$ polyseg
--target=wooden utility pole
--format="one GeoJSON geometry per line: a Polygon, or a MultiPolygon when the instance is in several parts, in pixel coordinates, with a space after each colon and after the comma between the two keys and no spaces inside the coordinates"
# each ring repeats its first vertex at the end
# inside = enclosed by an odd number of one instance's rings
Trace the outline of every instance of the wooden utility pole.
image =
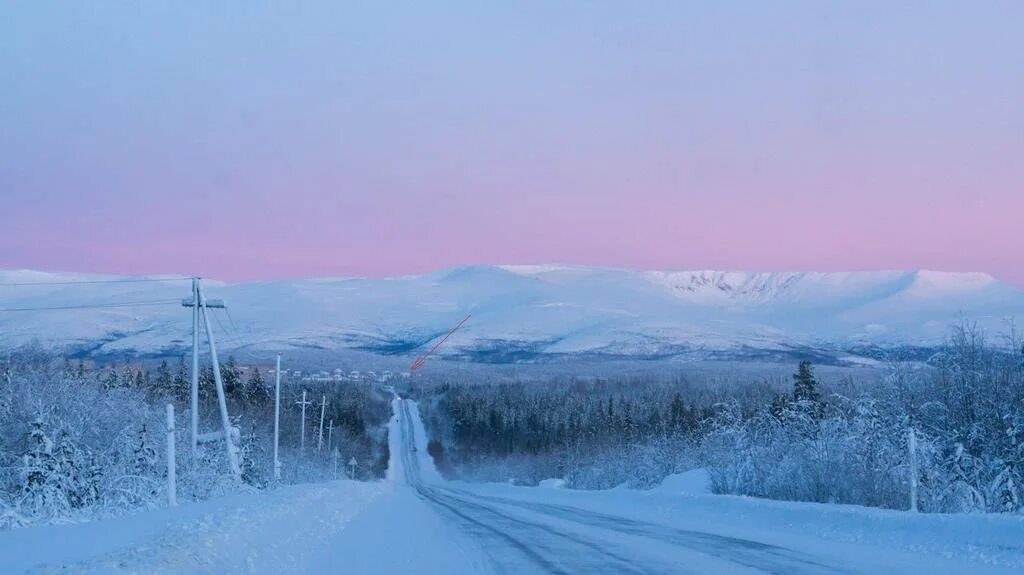
{"type": "Polygon", "coordinates": [[[280,410],[280,390],[281,368],[281,356],[277,355],[276,359],[275,378],[275,400],[274,423],[273,465],[273,476],[275,480],[280,480],[281,470],[281,464],[279,458],[279,432],[280,410]]]}
{"type": "Polygon", "coordinates": [[[301,401],[295,403],[301,407],[300,437],[300,454],[304,453],[305,424],[305,417],[306,407],[313,404],[306,400],[306,392],[305,389],[302,393],[302,397],[301,401]]]}
{"type": "Polygon", "coordinates": [[[173,507],[177,505],[176,496],[176,466],[175,443],[175,428],[174,405],[169,402],[166,406],[166,424],[167,430],[166,447],[167,451],[166,458],[167,484],[167,491],[168,505],[173,507]]]}
{"type": "Polygon", "coordinates": [[[209,308],[225,308],[221,300],[207,300],[203,293],[200,278],[193,278],[192,283],[193,293],[192,298],[181,301],[183,306],[193,308],[193,364],[190,393],[191,404],[190,417],[192,457],[196,457],[198,443],[223,440],[230,470],[236,480],[241,480],[241,472],[238,461],[237,449],[234,443],[234,436],[238,432],[231,425],[228,413],[215,340],[209,317],[209,308]],[[198,332],[200,325],[200,318],[206,334],[209,347],[221,421],[222,431],[202,434],[198,433],[198,332]]]}
{"type": "Polygon", "coordinates": [[[318,446],[317,450],[318,452],[322,451],[323,443],[324,435],[323,437],[324,425],[325,412],[326,400],[326,396],[327,395],[323,394],[322,399],[321,411],[319,424],[318,439],[318,446]]]}
{"type": "Polygon", "coordinates": [[[333,427],[333,419],[331,419],[329,423],[328,432],[328,447],[329,451],[331,449],[333,445],[332,441],[333,427]]]}
{"type": "Polygon", "coordinates": [[[910,478],[910,512],[918,512],[918,472],[917,457],[916,436],[914,428],[911,426],[908,431],[909,466],[910,478]]]}
{"type": "Polygon", "coordinates": [[[236,448],[232,436],[232,427],[227,409],[226,400],[214,336],[209,318],[208,306],[202,290],[201,284],[197,284],[197,290],[199,297],[200,314],[202,317],[209,344],[216,389],[219,410],[221,418],[222,430],[226,453],[230,469],[237,480],[241,480],[241,472],[238,461],[236,448]]]}
{"type": "Polygon", "coordinates": [[[198,302],[198,278],[192,278],[192,285],[192,365],[190,383],[190,412],[191,446],[193,461],[196,461],[198,446],[198,373],[199,369],[198,356],[199,309],[198,302]]]}

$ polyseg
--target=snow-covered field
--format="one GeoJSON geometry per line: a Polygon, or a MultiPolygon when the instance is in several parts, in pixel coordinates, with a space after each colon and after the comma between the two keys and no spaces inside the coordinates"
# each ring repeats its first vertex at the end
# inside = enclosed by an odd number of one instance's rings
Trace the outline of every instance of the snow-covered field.
{"type": "MultiPolygon", "coordinates": [[[[474,317],[448,341],[443,351],[491,362],[566,356],[628,357],[755,358],[812,349],[852,363],[862,362],[872,346],[933,346],[941,342],[960,315],[991,329],[1001,329],[1006,318],[1024,309],[1024,292],[984,274],[919,271],[827,273],[798,272],[782,273],[696,271],[652,272],[566,266],[470,266],[417,276],[377,279],[355,278],[289,280],[230,284],[204,280],[209,297],[225,299],[231,313],[213,312],[224,349],[256,352],[287,349],[359,350],[387,354],[409,353],[441,334],[469,313],[474,317]]],[[[0,299],[6,308],[29,310],[0,314],[0,347],[37,338],[49,343],[72,343],[100,354],[133,351],[149,353],[182,349],[189,344],[189,315],[178,302],[190,295],[188,281],[28,285],[43,282],[104,282],[130,278],[24,271],[0,271],[0,299]],[[132,302],[164,302],[138,307],[43,310],[39,307],[85,306],[132,302]]]]}
{"type": "Polygon", "coordinates": [[[1024,517],[996,515],[927,515],[844,506],[779,502],[707,494],[700,471],[673,477],[652,491],[615,490],[582,492],[557,488],[557,480],[536,488],[442,481],[427,455],[424,430],[414,402],[396,399],[390,429],[391,464],[386,480],[374,483],[341,481],[289,487],[261,494],[238,496],[91,523],[28,528],[0,533],[0,573],[294,573],[298,572],[411,573],[1017,573],[1024,569],[1024,517]]]}

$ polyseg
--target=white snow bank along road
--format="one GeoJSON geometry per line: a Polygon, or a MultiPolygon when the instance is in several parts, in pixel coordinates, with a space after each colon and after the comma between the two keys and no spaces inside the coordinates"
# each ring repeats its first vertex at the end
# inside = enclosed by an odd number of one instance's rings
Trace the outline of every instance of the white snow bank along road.
{"type": "Polygon", "coordinates": [[[1024,572],[1024,517],[914,514],[849,506],[795,503],[703,494],[691,484],[694,477],[677,477],[662,488],[647,492],[622,489],[595,492],[437,481],[433,466],[425,452],[422,425],[414,403],[406,402],[401,411],[410,422],[402,427],[406,445],[416,444],[418,449],[405,454],[407,479],[441,516],[474,538],[487,553],[493,571],[513,573],[730,573],[888,573],[971,574],[1024,572]],[[427,469],[431,479],[418,473],[427,469]],[[697,494],[683,496],[683,489],[697,494]]]}
{"type": "Polygon", "coordinates": [[[196,573],[271,573],[276,574],[337,571],[339,558],[332,555],[332,541],[338,537],[352,518],[390,488],[385,482],[368,483],[347,481],[333,481],[319,484],[291,486],[258,494],[234,496],[89,523],[43,526],[0,532],[0,573],[143,573],[147,574],[196,573]]]}

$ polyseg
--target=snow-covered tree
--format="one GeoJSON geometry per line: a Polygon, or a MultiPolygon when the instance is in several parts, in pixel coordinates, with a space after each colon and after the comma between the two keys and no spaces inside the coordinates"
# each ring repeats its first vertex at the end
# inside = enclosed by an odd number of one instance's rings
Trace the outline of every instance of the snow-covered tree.
{"type": "Polygon", "coordinates": [[[30,449],[22,456],[20,507],[31,514],[49,516],[65,514],[70,506],[63,489],[62,470],[54,453],[54,443],[46,433],[44,423],[41,417],[36,417],[30,424],[27,441],[30,449]]]}
{"type": "Polygon", "coordinates": [[[225,394],[232,395],[238,393],[242,387],[242,375],[234,356],[229,356],[228,361],[221,365],[221,376],[225,394]]]}
{"type": "Polygon", "coordinates": [[[186,365],[184,356],[179,356],[178,364],[173,377],[171,389],[172,389],[172,396],[178,401],[182,403],[189,401],[191,380],[191,375],[189,369],[186,365]]]}
{"type": "Polygon", "coordinates": [[[147,424],[144,421],[139,427],[135,435],[132,450],[130,469],[132,473],[145,476],[152,474],[155,466],[158,460],[157,454],[150,437],[150,434],[147,428],[147,424]]]}
{"type": "Polygon", "coordinates": [[[160,394],[173,395],[173,377],[169,366],[166,360],[162,360],[156,371],[153,383],[155,391],[160,394]]]}
{"type": "Polygon", "coordinates": [[[264,380],[258,366],[252,366],[249,371],[249,375],[245,383],[244,390],[244,395],[246,400],[252,402],[260,402],[267,399],[267,395],[264,380]]]}

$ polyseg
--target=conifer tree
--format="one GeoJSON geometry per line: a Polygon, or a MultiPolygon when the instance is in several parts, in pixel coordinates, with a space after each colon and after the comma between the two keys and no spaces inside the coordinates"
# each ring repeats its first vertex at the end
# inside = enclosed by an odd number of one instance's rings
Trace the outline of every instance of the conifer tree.
{"type": "Polygon", "coordinates": [[[249,431],[243,437],[240,448],[240,465],[242,473],[242,480],[247,484],[259,487],[264,484],[264,476],[261,470],[261,464],[265,459],[264,447],[250,425],[249,431]]]}
{"type": "Polygon", "coordinates": [[[116,367],[112,365],[110,369],[107,371],[102,380],[103,388],[109,390],[118,388],[120,384],[119,378],[116,367]]]}
{"type": "Polygon", "coordinates": [[[42,419],[38,417],[30,425],[28,433],[28,451],[23,455],[21,474],[21,507],[34,515],[53,515],[67,510],[67,502],[60,490],[60,471],[53,454],[54,442],[46,435],[42,419]]]}
{"type": "Polygon", "coordinates": [[[95,502],[99,490],[96,479],[91,472],[87,455],[80,450],[66,430],[60,430],[53,451],[53,457],[58,474],[57,481],[64,498],[70,507],[76,509],[86,507],[95,502]]]}
{"type": "Polygon", "coordinates": [[[144,421],[138,431],[133,445],[131,467],[133,473],[145,476],[152,474],[153,468],[157,460],[156,450],[151,443],[146,423],[144,421]]]}
{"type": "Polygon", "coordinates": [[[211,397],[215,394],[215,379],[213,369],[211,365],[205,365],[200,370],[198,381],[200,397],[204,399],[211,397]]]}
{"type": "Polygon", "coordinates": [[[253,366],[250,370],[249,376],[245,386],[245,390],[246,400],[255,403],[266,397],[266,392],[263,379],[258,366],[253,366]]]}
{"type": "Polygon", "coordinates": [[[169,366],[166,360],[162,360],[156,371],[155,386],[155,390],[163,394],[173,394],[173,380],[169,366]]]}
{"type": "Polygon", "coordinates": [[[680,395],[676,393],[670,406],[669,413],[670,425],[673,430],[677,432],[683,431],[685,424],[686,410],[685,405],[680,395]]]}
{"type": "Polygon", "coordinates": [[[173,396],[179,401],[184,402],[189,400],[191,374],[186,366],[184,356],[179,356],[179,360],[177,368],[173,378],[172,384],[173,396]]]}
{"type": "Polygon", "coordinates": [[[801,361],[798,368],[798,372],[793,375],[794,383],[793,397],[795,402],[806,402],[817,403],[820,399],[820,395],[817,389],[818,383],[813,373],[813,367],[810,361],[801,361]]]}
{"type": "Polygon", "coordinates": [[[240,391],[242,380],[240,372],[234,357],[229,355],[228,361],[221,366],[221,376],[224,387],[225,394],[230,395],[234,394],[240,391]]]}
{"type": "Polygon", "coordinates": [[[134,381],[134,388],[145,391],[150,391],[149,372],[141,368],[135,372],[134,381]]]}
{"type": "Polygon", "coordinates": [[[120,383],[121,387],[134,387],[138,383],[136,371],[131,366],[126,364],[120,379],[120,383]]]}

